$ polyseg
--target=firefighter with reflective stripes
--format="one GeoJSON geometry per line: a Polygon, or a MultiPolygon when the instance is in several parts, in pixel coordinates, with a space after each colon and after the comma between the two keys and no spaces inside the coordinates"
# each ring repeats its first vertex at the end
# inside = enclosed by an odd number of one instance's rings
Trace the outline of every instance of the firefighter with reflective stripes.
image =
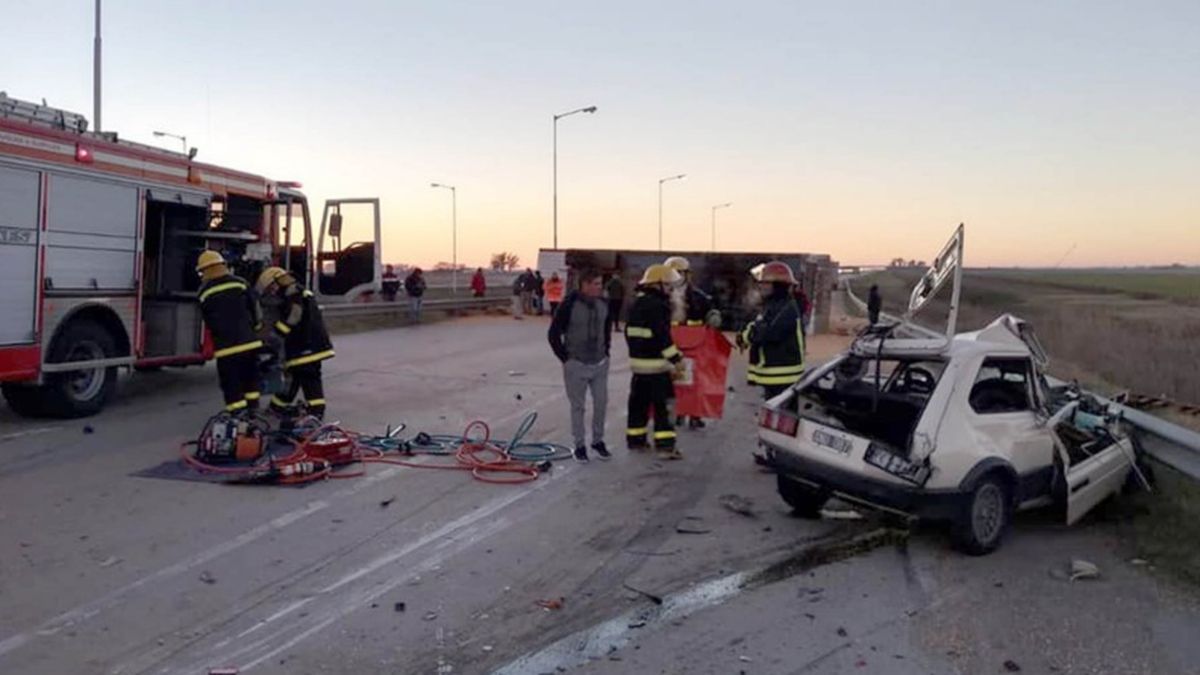
{"type": "MultiPolygon", "coordinates": [[[[711,297],[694,286],[690,262],[687,258],[680,256],[672,256],[663,261],[665,265],[677,271],[682,276],[683,310],[680,314],[684,321],[673,321],[671,325],[685,325],[691,327],[708,325],[719,330],[721,323],[720,312],[714,309],[711,297]]],[[[692,416],[687,419],[689,429],[700,429],[706,426],[701,418],[692,416]]],[[[685,417],[680,416],[675,419],[676,426],[682,426],[685,417]]]]}
{"type": "Polygon", "coordinates": [[[783,262],[773,261],[765,264],[758,274],[757,280],[764,298],[762,311],[739,337],[739,344],[750,346],[750,358],[747,371],[748,383],[763,387],[764,399],[771,399],[802,378],[804,371],[804,355],[805,347],[802,316],[792,294],[792,287],[797,283],[791,269],[783,262]]]}
{"type": "Polygon", "coordinates": [[[654,264],[647,268],[639,284],[636,297],[628,313],[625,333],[628,348],[632,378],[628,402],[627,447],[633,451],[649,449],[649,418],[652,409],[654,420],[653,442],[662,459],[681,459],[672,422],[671,404],[674,398],[673,379],[682,368],[682,354],[672,341],[670,330],[671,307],[669,292],[682,280],[678,272],[663,264],[654,264]]]}
{"type": "Polygon", "coordinates": [[[336,355],[314,294],[302,286],[291,274],[279,267],[267,267],[260,275],[255,286],[262,297],[275,296],[280,302],[280,313],[272,328],[282,339],[284,346],[284,366],[287,382],[284,392],[271,396],[271,410],[282,415],[288,414],[299,393],[303,393],[308,414],[322,419],[326,408],[323,387],[321,362],[336,355]]]}
{"type": "Polygon", "coordinates": [[[231,273],[225,260],[218,251],[205,250],[200,254],[195,270],[203,281],[198,295],[203,320],[212,337],[219,381],[227,412],[237,412],[257,409],[260,395],[258,352],[264,345],[255,332],[260,323],[258,305],[250,295],[247,282],[231,273]]]}

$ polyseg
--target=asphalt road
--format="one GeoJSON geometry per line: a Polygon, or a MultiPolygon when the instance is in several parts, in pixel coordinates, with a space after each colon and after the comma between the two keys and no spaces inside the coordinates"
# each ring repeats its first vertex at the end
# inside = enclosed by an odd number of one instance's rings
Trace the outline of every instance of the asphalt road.
{"type": "MultiPolygon", "coordinates": [[[[225,665],[256,673],[482,673],[487,672],[726,673],[1008,673],[1005,662],[1032,673],[1200,673],[1200,611],[1194,594],[1125,555],[1111,524],[1092,519],[1070,530],[1046,516],[1022,517],[1002,550],[987,558],[966,558],[950,550],[941,532],[923,529],[906,538],[869,519],[793,519],[774,493],[774,480],[751,463],[755,392],[734,372],[725,419],[699,432],[680,432],[685,461],[662,463],[621,449],[628,370],[621,340],[616,340],[607,439],[616,452],[612,462],[562,463],[533,483],[515,487],[483,484],[462,473],[373,465],[364,478],[319,483],[306,488],[236,487],[130,476],[171,458],[220,403],[212,367],[127,378],[117,402],[96,418],[69,422],[19,419],[0,407],[0,673],[203,673],[225,665]],[[1101,579],[1069,583],[1056,572],[1076,556],[1101,565],[1101,579]],[[749,501],[753,516],[736,513],[721,504],[727,494],[749,501]],[[562,609],[543,610],[536,601],[559,598],[562,609]]],[[[570,434],[559,369],[544,341],[544,319],[472,318],[340,337],[325,376],[331,416],[350,428],[380,433],[388,422],[406,421],[412,429],[453,433],[478,417],[505,438],[529,410],[540,413],[534,437],[567,442],[570,434]]],[[[812,344],[815,359],[837,351],[841,339],[826,335],[812,344]]]]}

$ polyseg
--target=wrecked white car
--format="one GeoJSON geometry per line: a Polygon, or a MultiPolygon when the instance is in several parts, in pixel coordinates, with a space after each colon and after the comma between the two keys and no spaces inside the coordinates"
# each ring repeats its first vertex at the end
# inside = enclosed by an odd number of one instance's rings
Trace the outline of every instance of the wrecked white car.
{"type": "MultiPolygon", "coordinates": [[[[955,542],[968,554],[985,554],[998,547],[1015,511],[1054,503],[1064,506],[1067,522],[1072,524],[1098,503],[1121,489],[1137,463],[1133,445],[1118,414],[1109,411],[1107,402],[1068,386],[1050,387],[1044,372],[1046,357],[1028,324],[1007,314],[981,330],[947,337],[926,332],[905,338],[905,322],[873,327],[859,336],[846,353],[808,374],[794,387],[764,404],[759,413],[759,442],[778,477],[778,493],[800,515],[815,516],[830,497],[898,514],[951,523],[955,542]]],[[[937,283],[927,285],[923,292],[932,293],[937,283]]]]}

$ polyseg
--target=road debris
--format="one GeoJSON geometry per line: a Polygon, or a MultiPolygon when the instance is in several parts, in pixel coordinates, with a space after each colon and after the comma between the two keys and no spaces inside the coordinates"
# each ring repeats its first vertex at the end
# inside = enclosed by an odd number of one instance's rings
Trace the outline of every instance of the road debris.
{"type": "Polygon", "coordinates": [[[89,425],[85,425],[82,430],[85,435],[89,435],[94,433],[94,429],[93,427],[89,425]]]}
{"type": "Polygon", "coordinates": [[[721,505],[729,510],[744,516],[752,518],[757,518],[757,514],[754,510],[754,503],[751,499],[734,494],[721,495],[718,500],[721,505]]]}
{"type": "Polygon", "coordinates": [[[847,630],[843,627],[838,627],[837,631],[836,632],[838,636],[842,637],[846,637],[849,635],[848,634],[847,630]]]}
{"type": "Polygon", "coordinates": [[[213,574],[209,570],[205,570],[201,572],[198,578],[202,582],[210,585],[215,584],[217,580],[213,574]]]}
{"type": "Polygon", "coordinates": [[[394,612],[401,613],[406,611],[406,603],[402,602],[395,602],[393,608],[394,612]]]}
{"type": "Polygon", "coordinates": [[[835,510],[829,509],[822,509],[820,513],[821,519],[834,520],[861,520],[865,517],[857,511],[849,509],[839,509],[835,510]]]}
{"type": "Polygon", "coordinates": [[[435,621],[438,617],[438,613],[433,611],[428,611],[422,618],[426,621],[435,621]]]}
{"type": "Polygon", "coordinates": [[[99,563],[100,568],[105,568],[113,566],[123,561],[120,557],[110,556],[104,560],[99,563]]]}
{"type": "Polygon", "coordinates": [[[508,376],[513,377],[519,377],[524,376],[527,374],[525,371],[513,370],[508,370],[508,376]]]}
{"type": "Polygon", "coordinates": [[[713,530],[697,526],[685,524],[683,520],[675,526],[675,533],[686,534],[695,534],[697,535],[710,533],[713,530]]]}
{"type": "Polygon", "coordinates": [[[632,586],[627,583],[623,583],[622,586],[626,589],[648,599],[656,605],[663,605],[663,598],[660,596],[640,589],[632,586]]]}
{"type": "Polygon", "coordinates": [[[1003,664],[1004,667],[1007,672],[1019,672],[1023,669],[1014,661],[1010,660],[1006,660],[1003,664]]]}
{"type": "Polygon", "coordinates": [[[1073,559],[1071,562],[1071,573],[1069,577],[1071,581],[1091,579],[1098,578],[1101,574],[1098,566],[1088,561],[1080,559],[1073,559]]]}
{"type": "Polygon", "coordinates": [[[482,651],[486,652],[490,652],[494,650],[494,646],[492,645],[483,645],[482,647],[482,651]]]}
{"type": "Polygon", "coordinates": [[[397,497],[393,496],[387,499],[383,500],[379,504],[379,508],[386,508],[396,501],[397,497]]]}
{"type": "Polygon", "coordinates": [[[738,657],[739,661],[745,663],[749,663],[753,661],[754,660],[750,657],[745,655],[741,655],[738,657]]]}
{"type": "Polygon", "coordinates": [[[565,598],[561,597],[557,598],[538,600],[535,604],[547,611],[554,611],[562,609],[565,603],[565,598]]]}
{"type": "Polygon", "coordinates": [[[1136,566],[1144,566],[1149,564],[1149,561],[1139,558],[1134,558],[1129,560],[1129,564],[1136,566]]]}
{"type": "Polygon", "coordinates": [[[640,628],[646,626],[647,621],[639,619],[629,622],[627,625],[628,628],[633,629],[640,628]]]}

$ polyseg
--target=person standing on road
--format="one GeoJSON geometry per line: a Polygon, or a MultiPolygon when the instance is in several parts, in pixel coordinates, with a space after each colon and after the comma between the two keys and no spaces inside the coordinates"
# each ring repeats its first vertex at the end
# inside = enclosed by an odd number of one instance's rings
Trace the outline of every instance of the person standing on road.
{"type": "Polygon", "coordinates": [[[558,308],[563,301],[564,297],[565,284],[555,270],[545,284],[545,294],[546,300],[549,306],[549,310],[552,317],[557,313],[558,308]]]}
{"type": "MultiPolygon", "coordinates": [[[[710,296],[696,288],[692,282],[693,278],[690,268],[690,262],[682,256],[673,256],[666,259],[663,263],[678,272],[681,276],[684,284],[683,293],[684,300],[683,325],[697,327],[710,323],[716,323],[714,327],[720,329],[720,316],[718,311],[715,317],[708,316],[712,310],[712,300],[710,296]]],[[[687,421],[690,429],[700,429],[706,426],[703,420],[698,417],[689,417],[687,421]]],[[[676,426],[682,426],[684,422],[684,416],[678,416],[675,421],[676,426]]],[[[672,325],[679,325],[676,321],[672,325]]]]}
{"type": "Polygon", "coordinates": [[[421,268],[417,267],[406,277],[404,284],[407,295],[409,299],[409,312],[410,320],[414,322],[420,322],[423,300],[423,296],[427,287],[421,268]]]}
{"type": "Polygon", "coordinates": [[[477,268],[470,282],[470,287],[473,293],[473,297],[478,298],[485,297],[487,285],[485,277],[482,268],[477,268]]]}
{"type": "Polygon", "coordinates": [[[512,311],[514,320],[523,320],[524,303],[523,299],[524,275],[519,275],[514,278],[512,285],[512,311]]]}
{"type": "Polygon", "coordinates": [[[535,272],[534,300],[537,316],[543,316],[545,309],[545,281],[539,270],[535,272]]]}
{"type": "Polygon", "coordinates": [[[322,361],[332,358],[335,353],[318,304],[313,293],[304,287],[289,273],[279,267],[267,267],[258,277],[256,288],[261,297],[275,296],[281,299],[281,317],[271,326],[284,342],[284,368],[288,384],[283,392],[272,396],[270,404],[272,411],[282,415],[288,415],[299,394],[303,392],[307,413],[319,419],[323,419],[326,408],[322,376],[322,361]]]}
{"type": "Polygon", "coordinates": [[[878,285],[874,284],[870,287],[867,303],[869,324],[873,325],[878,324],[882,306],[882,300],[878,285]]]}
{"type": "Polygon", "coordinates": [[[750,384],[763,387],[764,400],[769,400],[800,380],[804,372],[804,338],[800,313],[792,293],[796,280],[790,268],[784,262],[770,261],[763,266],[758,282],[764,299],[761,313],[738,337],[739,347],[749,346],[750,350],[747,378],[750,384]]]}
{"type": "Polygon", "coordinates": [[[400,287],[400,280],[394,270],[393,264],[387,264],[382,277],[381,293],[385,301],[394,303],[400,287]]]}
{"type": "Polygon", "coordinates": [[[199,255],[195,270],[203,281],[199,291],[199,302],[203,320],[212,337],[219,383],[224,399],[226,411],[234,413],[256,410],[261,397],[258,355],[264,344],[257,336],[256,332],[261,322],[258,305],[251,296],[246,281],[232,274],[225,260],[217,251],[206,250],[199,255]]]}
{"type": "Polygon", "coordinates": [[[522,313],[526,315],[532,314],[533,310],[533,300],[536,287],[536,282],[532,270],[527,268],[520,278],[520,292],[522,313]]]}
{"type": "Polygon", "coordinates": [[[654,423],[653,442],[661,459],[683,459],[676,445],[676,434],[672,421],[673,381],[681,372],[684,357],[671,339],[670,326],[671,313],[670,290],[682,280],[677,271],[663,264],[653,264],[647,268],[639,284],[637,294],[629,313],[625,329],[632,378],[628,400],[626,440],[631,452],[649,449],[649,414],[653,409],[654,423]]]}
{"type": "Polygon", "coordinates": [[[621,281],[619,272],[614,272],[608,281],[605,287],[605,294],[608,300],[609,315],[612,317],[613,331],[620,331],[620,322],[624,301],[624,287],[621,281]]]}
{"type": "MultiPolygon", "coordinates": [[[[570,407],[575,460],[587,463],[588,457],[584,423],[587,393],[590,389],[593,403],[592,428],[592,450],[604,461],[611,457],[604,440],[611,333],[606,305],[602,298],[601,276],[596,271],[585,271],[580,276],[580,289],[567,295],[562,304],[553,314],[548,336],[552,350],[563,364],[563,375],[570,407]]],[[[557,279],[557,274],[552,274],[551,281],[557,279]]]]}

